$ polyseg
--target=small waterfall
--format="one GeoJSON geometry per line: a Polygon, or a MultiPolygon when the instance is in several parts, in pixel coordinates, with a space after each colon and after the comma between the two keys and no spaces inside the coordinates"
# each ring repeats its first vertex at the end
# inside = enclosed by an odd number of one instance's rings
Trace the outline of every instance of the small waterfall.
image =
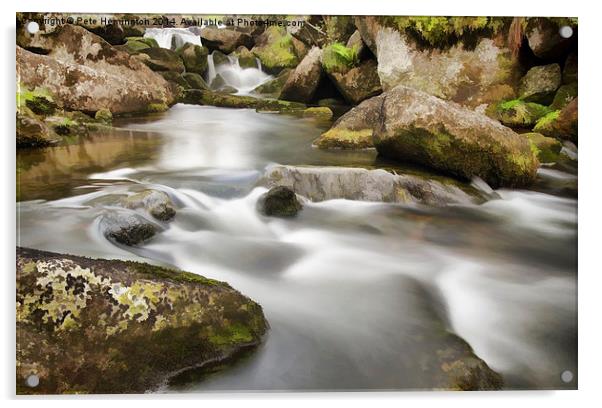
{"type": "Polygon", "coordinates": [[[216,65],[212,53],[208,57],[208,70],[206,76],[206,81],[214,91],[224,86],[229,86],[238,90],[237,94],[242,95],[248,94],[259,85],[273,78],[272,76],[262,71],[260,62],[257,60],[259,68],[241,68],[237,57],[229,55],[228,60],[216,65]],[[218,75],[223,79],[223,82],[213,83],[218,75]]]}
{"type": "Polygon", "coordinates": [[[161,48],[174,49],[178,48],[186,43],[190,43],[198,45],[202,45],[199,31],[195,26],[187,29],[183,28],[146,28],[144,36],[146,38],[151,38],[155,39],[161,48]]]}

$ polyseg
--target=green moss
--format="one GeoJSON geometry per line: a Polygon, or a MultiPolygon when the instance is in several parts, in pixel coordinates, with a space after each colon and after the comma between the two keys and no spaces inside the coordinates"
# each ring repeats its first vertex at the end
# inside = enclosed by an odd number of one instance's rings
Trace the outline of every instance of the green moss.
{"type": "Polygon", "coordinates": [[[46,89],[37,87],[32,90],[20,83],[17,85],[16,101],[18,110],[24,107],[29,108],[34,113],[40,115],[50,115],[54,113],[57,108],[57,106],[50,92],[46,89]]]}
{"type": "Polygon", "coordinates": [[[113,116],[110,110],[108,109],[99,109],[95,114],[95,119],[98,121],[109,124],[112,122],[113,116]]]}
{"type": "Polygon", "coordinates": [[[303,112],[303,116],[310,117],[316,117],[329,120],[333,117],[333,113],[331,109],[327,107],[312,107],[305,109],[303,112]]]}
{"type": "Polygon", "coordinates": [[[556,93],[553,101],[550,107],[553,110],[560,110],[569,104],[572,100],[576,98],[578,93],[578,86],[576,81],[574,83],[563,85],[558,89],[556,93]]]}
{"type": "Polygon", "coordinates": [[[366,129],[354,130],[337,128],[333,128],[322,134],[319,138],[314,141],[315,146],[322,149],[328,149],[332,148],[339,149],[364,149],[373,147],[372,136],[373,132],[372,129],[366,129]]]}
{"type": "Polygon", "coordinates": [[[538,129],[545,128],[549,126],[555,122],[558,118],[560,114],[560,110],[550,112],[537,121],[536,125],[535,126],[534,130],[536,133],[538,129]]]}
{"type": "Polygon", "coordinates": [[[224,328],[218,332],[209,336],[208,338],[211,343],[218,346],[224,346],[233,344],[242,343],[252,342],[254,339],[254,337],[250,330],[248,326],[243,325],[239,323],[234,323],[224,328]]]}
{"type": "Polygon", "coordinates": [[[270,27],[265,31],[269,39],[268,43],[261,47],[254,47],[253,52],[260,60],[264,68],[269,71],[275,71],[285,68],[293,68],[299,63],[299,59],[295,53],[291,35],[282,30],[277,27],[270,27]]]}
{"type": "Polygon", "coordinates": [[[488,115],[500,120],[504,125],[512,127],[531,127],[541,118],[550,112],[550,109],[546,106],[531,102],[526,102],[520,99],[514,99],[491,105],[487,112],[488,115]]]}
{"type": "Polygon", "coordinates": [[[152,103],[147,106],[147,112],[151,113],[162,112],[163,112],[169,109],[169,108],[166,104],[162,103],[152,103]]]}
{"type": "Polygon", "coordinates": [[[350,48],[340,43],[334,43],[327,46],[323,49],[322,60],[322,65],[327,72],[332,73],[345,73],[359,63],[359,55],[357,47],[350,48]]]}
{"type": "Polygon", "coordinates": [[[532,150],[537,156],[540,162],[545,163],[557,162],[559,154],[562,148],[562,144],[559,140],[536,133],[528,133],[523,136],[527,137],[531,145],[532,150]]]}
{"type": "Polygon", "coordinates": [[[148,276],[150,278],[158,278],[180,283],[199,283],[205,285],[230,287],[226,283],[211,279],[189,272],[176,270],[154,265],[131,261],[127,261],[128,266],[138,273],[144,276],[148,276]]]}

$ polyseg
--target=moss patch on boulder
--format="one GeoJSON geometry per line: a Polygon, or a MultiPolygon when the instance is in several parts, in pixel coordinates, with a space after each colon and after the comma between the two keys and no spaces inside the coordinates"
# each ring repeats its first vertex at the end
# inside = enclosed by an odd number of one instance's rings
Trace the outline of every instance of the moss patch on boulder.
{"type": "Polygon", "coordinates": [[[563,146],[561,142],[555,138],[547,137],[539,133],[534,133],[529,133],[523,135],[528,138],[532,145],[536,150],[538,158],[541,163],[549,163],[556,162],[563,146]]]}
{"type": "Polygon", "coordinates": [[[538,120],[550,112],[548,107],[532,102],[528,102],[518,99],[506,101],[491,105],[488,109],[488,115],[498,120],[503,124],[510,127],[525,128],[530,128],[535,125],[538,120]]]}
{"type": "Polygon", "coordinates": [[[293,68],[299,63],[299,59],[296,54],[291,35],[286,33],[284,29],[272,26],[267,28],[257,41],[257,45],[251,50],[262,63],[262,67],[268,72],[273,73],[277,73],[286,68],[293,68]]]}

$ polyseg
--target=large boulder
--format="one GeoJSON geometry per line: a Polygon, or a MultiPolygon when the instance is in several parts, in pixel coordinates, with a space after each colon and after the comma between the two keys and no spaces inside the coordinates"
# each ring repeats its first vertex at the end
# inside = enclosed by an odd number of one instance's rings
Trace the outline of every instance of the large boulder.
{"type": "Polygon", "coordinates": [[[189,43],[185,43],[182,47],[178,48],[176,52],[181,58],[185,68],[186,72],[202,75],[206,72],[208,65],[207,59],[208,55],[208,48],[189,43]]]}
{"type": "Polygon", "coordinates": [[[17,72],[19,81],[31,88],[42,87],[47,89],[55,96],[57,104],[66,109],[93,112],[106,108],[115,114],[148,111],[148,106],[152,104],[170,105],[174,99],[164,79],[128,53],[116,49],[99,37],[78,26],[64,25],[50,34],[33,36],[29,40],[30,47],[46,55],[36,54],[17,46],[16,52],[17,72]]]}
{"type": "Polygon", "coordinates": [[[149,57],[140,59],[150,68],[154,71],[158,71],[160,72],[165,71],[181,73],[185,72],[185,67],[184,63],[180,57],[176,52],[169,49],[161,48],[150,48],[141,50],[141,53],[149,57]]]}
{"type": "Polygon", "coordinates": [[[138,262],[94,259],[21,248],[17,248],[16,275],[16,325],[17,329],[16,376],[17,394],[140,393],[156,389],[171,376],[180,371],[230,359],[242,350],[258,345],[267,328],[267,323],[260,306],[228,285],[196,274],[138,262]],[[38,381],[32,388],[32,377],[38,381]]]}
{"type": "Polygon", "coordinates": [[[298,194],[316,202],[334,199],[343,199],[363,201],[388,202],[442,206],[450,204],[469,204],[483,201],[483,197],[469,187],[445,178],[440,181],[430,178],[407,174],[394,174],[381,169],[371,170],[361,168],[297,166],[274,165],[269,167],[259,183],[269,188],[278,187],[286,187],[298,194]]]}
{"type": "Polygon", "coordinates": [[[408,161],[431,167],[465,179],[470,179],[477,175],[494,188],[502,186],[517,187],[529,185],[534,181],[539,162],[532,151],[528,140],[493,119],[452,102],[448,102],[423,92],[403,86],[399,86],[382,95],[383,101],[381,111],[380,126],[375,127],[373,137],[375,146],[381,155],[400,161],[408,161]]]}
{"type": "Polygon", "coordinates": [[[124,207],[131,209],[143,209],[155,218],[161,221],[169,221],[175,216],[176,212],[174,204],[168,195],[162,191],[154,190],[144,190],[144,191],[128,196],[124,201],[124,207]]]}
{"type": "Polygon", "coordinates": [[[302,209],[302,205],[297,198],[295,193],[291,188],[283,186],[276,186],[273,187],[259,198],[257,204],[257,209],[263,214],[267,216],[286,217],[291,217],[296,215],[302,209]]]}
{"type": "Polygon", "coordinates": [[[292,36],[286,32],[286,30],[280,27],[272,26],[266,29],[256,40],[255,47],[251,50],[262,63],[262,67],[267,73],[276,74],[286,68],[295,68],[299,62],[299,58],[296,53],[295,47],[292,40],[292,36]]]}
{"type": "Polygon", "coordinates": [[[367,100],[343,115],[335,122],[331,128],[314,141],[314,145],[323,149],[333,148],[346,149],[359,149],[370,148],[374,146],[372,141],[374,125],[380,122],[381,109],[382,105],[382,98],[378,97],[374,97],[367,100]]]}
{"type": "Polygon", "coordinates": [[[534,102],[546,105],[552,103],[555,93],[561,84],[561,70],[559,64],[550,64],[542,66],[536,66],[530,69],[520,81],[519,90],[519,95],[521,99],[530,102],[534,102]]]}
{"type": "MultiPolygon", "coordinates": [[[[513,89],[519,78],[520,68],[518,59],[505,45],[504,39],[502,35],[487,37],[476,35],[472,37],[477,39],[474,44],[466,44],[470,39],[460,40],[449,46],[425,44],[426,40],[418,40],[404,30],[386,24],[386,18],[371,16],[358,16],[354,19],[363,41],[378,59],[378,73],[383,90],[388,90],[400,85],[412,87],[443,99],[450,100],[472,107],[498,100],[496,95],[501,85],[508,89],[513,89]]],[[[449,28],[453,28],[452,21],[449,28]]]]}
{"type": "Polygon", "coordinates": [[[239,31],[228,29],[221,29],[210,27],[205,27],[201,30],[200,34],[203,44],[211,50],[218,50],[226,54],[229,54],[236,50],[239,46],[244,46],[248,48],[252,48],[254,44],[253,38],[249,34],[239,31]]]}
{"type": "Polygon", "coordinates": [[[321,50],[317,47],[313,47],[288,78],[282,89],[279,99],[308,103],[313,98],[323,73],[321,62],[321,50]]]}
{"type": "Polygon", "coordinates": [[[335,72],[327,72],[328,76],[332,81],[343,97],[351,104],[356,105],[364,100],[382,93],[382,89],[377,70],[377,63],[373,60],[366,60],[356,67],[352,68],[345,73],[335,72]]]}

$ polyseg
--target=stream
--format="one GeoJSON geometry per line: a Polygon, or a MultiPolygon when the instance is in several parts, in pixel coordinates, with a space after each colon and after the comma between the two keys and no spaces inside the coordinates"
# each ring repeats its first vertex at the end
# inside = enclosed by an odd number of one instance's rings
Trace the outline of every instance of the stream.
{"type": "Polygon", "coordinates": [[[577,223],[576,168],[568,166],[541,169],[534,190],[497,190],[500,198],[478,205],[458,205],[441,208],[343,200],[308,203],[297,217],[290,219],[269,218],[256,213],[257,198],[267,190],[255,185],[269,164],[380,167],[391,166],[377,157],[376,151],[327,151],[311,148],[311,142],[329,126],[314,119],[221,108],[177,104],[165,113],[114,121],[115,129],[97,132],[84,139],[56,148],[18,151],[18,245],[84,256],[140,260],[179,268],[226,282],[262,305],[271,327],[262,345],[229,368],[202,375],[191,372],[172,381],[160,392],[194,392],[208,390],[294,390],[427,389],[433,386],[428,375],[421,373],[421,360],[446,346],[440,332],[446,329],[462,337],[489,366],[503,375],[506,389],[574,388],[575,383],[563,383],[561,373],[567,370],[577,373],[577,223]],[[173,222],[161,224],[161,233],[139,247],[118,246],[105,238],[99,219],[126,195],[149,187],[166,192],[176,204],[177,214],[173,222]]]}

